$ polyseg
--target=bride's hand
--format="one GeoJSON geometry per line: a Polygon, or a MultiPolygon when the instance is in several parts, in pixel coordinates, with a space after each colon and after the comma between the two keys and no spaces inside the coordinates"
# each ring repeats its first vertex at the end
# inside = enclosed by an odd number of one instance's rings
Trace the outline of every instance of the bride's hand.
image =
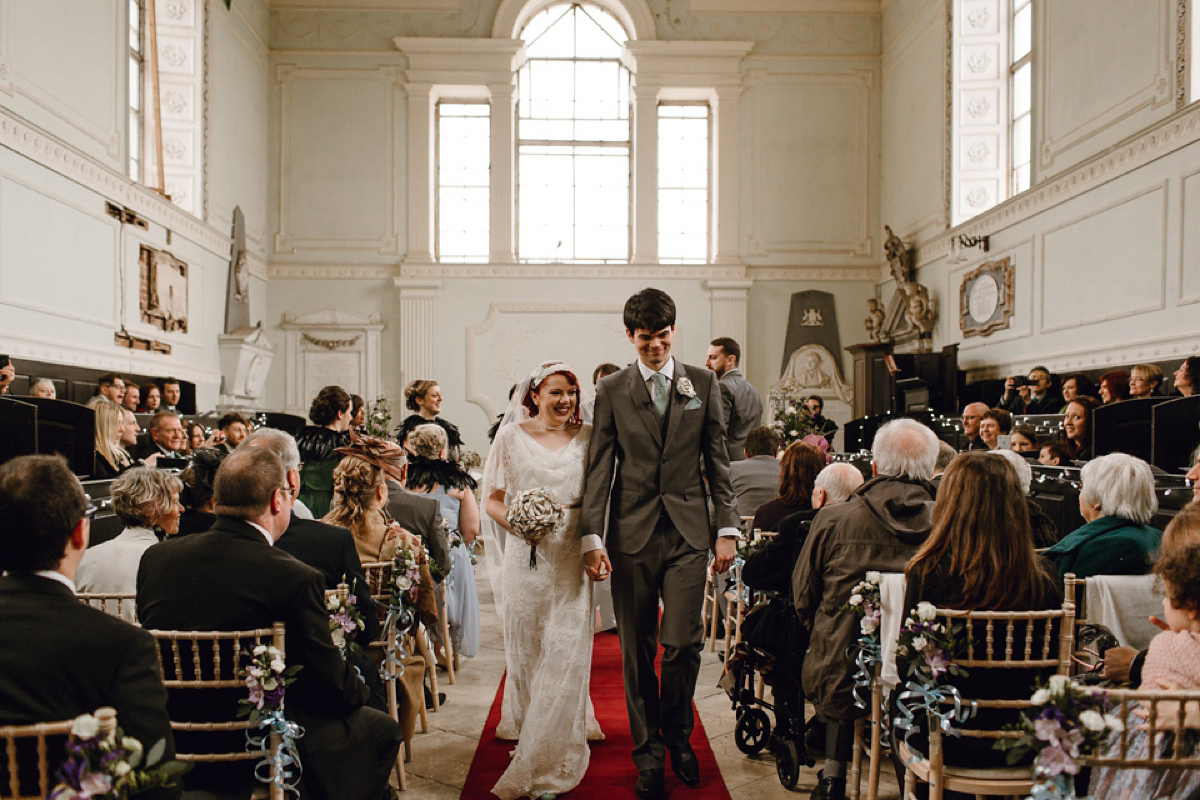
{"type": "Polygon", "coordinates": [[[611,564],[606,553],[603,549],[599,549],[590,551],[584,555],[585,565],[585,574],[594,581],[601,581],[606,580],[612,571],[611,564]]]}

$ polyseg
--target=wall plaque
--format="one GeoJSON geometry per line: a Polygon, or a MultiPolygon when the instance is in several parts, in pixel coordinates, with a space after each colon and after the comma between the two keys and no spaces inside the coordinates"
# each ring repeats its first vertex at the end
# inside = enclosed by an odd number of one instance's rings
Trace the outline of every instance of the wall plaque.
{"type": "Polygon", "coordinates": [[[985,262],[964,276],[960,288],[960,329],[965,337],[986,336],[995,331],[1008,328],[1012,319],[1015,291],[1012,259],[1007,257],[997,261],[985,262]]]}

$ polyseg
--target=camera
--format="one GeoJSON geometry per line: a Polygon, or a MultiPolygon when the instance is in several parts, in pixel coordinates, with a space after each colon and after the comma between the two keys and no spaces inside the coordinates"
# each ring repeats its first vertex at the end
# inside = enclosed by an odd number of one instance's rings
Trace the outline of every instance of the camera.
{"type": "Polygon", "coordinates": [[[1030,379],[1024,376],[1012,376],[1014,387],[1036,386],[1036,381],[1030,379]]]}

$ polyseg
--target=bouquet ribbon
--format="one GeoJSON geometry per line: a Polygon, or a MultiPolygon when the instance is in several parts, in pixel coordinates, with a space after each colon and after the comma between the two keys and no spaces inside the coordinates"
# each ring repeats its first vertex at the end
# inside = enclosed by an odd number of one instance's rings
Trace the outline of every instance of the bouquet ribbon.
{"type": "Polygon", "coordinates": [[[286,719],[281,708],[276,708],[260,719],[258,727],[263,733],[256,734],[249,728],[246,733],[248,752],[260,751],[263,759],[254,766],[255,777],[262,783],[274,783],[286,797],[290,793],[298,800],[300,794],[297,787],[302,775],[302,768],[295,741],[303,737],[304,731],[301,726],[286,719]],[[279,735],[279,747],[272,756],[271,750],[271,734],[279,735]]]}
{"type": "Polygon", "coordinates": [[[878,635],[861,636],[857,644],[848,649],[847,654],[853,661],[857,668],[853,678],[852,693],[856,707],[868,710],[871,693],[871,687],[874,677],[874,669],[881,657],[881,647],[878,635]]]}
{"type": "Polygon", "coordinates": [[[917,730],[916,721],[916,712],[923,712],[936,719],[943,733],[956,737],[960,735],[953,727],[954,722],[960,723],[973,716],[977,710],[977,702],[971,701],[969,705],[964,705],[961,696],[956,687],[949,685],[941,685],[934,683],[918,683],[909,679],[897,698],[897,704],[901,717],[894,722],[895,726],[903,731],[906,744],[917,730]],[[943,710],[948,704],[951,708],[943,710]]]}
{"type": "MultiPolygon", "coordinates": [[[[404,664],[407,654],[403,647],[403,637],[396,633],[396,646],[392,648],[385,648],[385,658],[381,668],[381,678],[385,681],[394,681],[405,672],[404,664]]],[[[384,631],[397,630],[393,625],[406,627],[412,623],[413,613],[410,609],[392,606],[389,610],[384,625],[384,631]]]]}

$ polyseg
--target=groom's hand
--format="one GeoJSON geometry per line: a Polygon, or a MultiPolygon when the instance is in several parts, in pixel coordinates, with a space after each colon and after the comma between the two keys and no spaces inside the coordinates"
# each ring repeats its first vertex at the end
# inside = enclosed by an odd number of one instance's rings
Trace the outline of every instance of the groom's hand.
{"type": "Polygon", "coordinates": [[[612,567],[605,550],[600,549],[590,551],[584,555],[585,567],[585,572],[589,578],[595,581],[601,581],[606,580],[612,571],[612,567]]]}
{"type": "Polygon", "coordinates": [[[736,555],[737,540],[733,537],[729,536],[717,537],[714,549],[714,572],[717,574],[722,573],[729,569],[736,555]]]}

